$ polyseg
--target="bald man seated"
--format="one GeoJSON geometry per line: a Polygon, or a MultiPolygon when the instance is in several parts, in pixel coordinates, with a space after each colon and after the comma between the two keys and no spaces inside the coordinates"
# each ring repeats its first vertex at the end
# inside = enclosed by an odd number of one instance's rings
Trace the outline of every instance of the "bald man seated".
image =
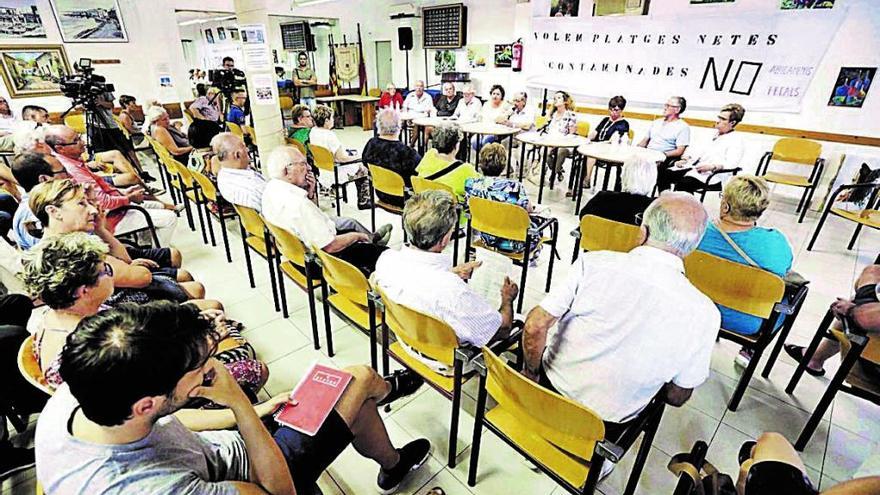
{"type": "Polygon", "coordinates": [[[258,172],[251,167],[247,146],[242,138],[230,132],[218,133],[212,140],[210,144],[219,168],[217,175],[217,184],[219,192],[225,200],[233,204],[250,208],[260,212],[262,207],[262,196],[267,180],[258,172]]]}
{"type": "Polygon", "coordinates": [[[683,259],[698,246],[706,228],[708,216],[700,202],[686,193],[666,193],[655,200],[645,211],[642,224],[643,244],[628,253],[594,251],[581,256],[573,265],[564,283],[556,285],[546,298],[529,313],[524,329],[525,375],[544,386],[591,408],[605,421],[607,438],[614,439],[660,391],[670,405],[681,406],[688,400],[693,389],[708,379],[711,354],[720,323],[720,314],[715,305],[688,281],[684,274],[683,259]]]}

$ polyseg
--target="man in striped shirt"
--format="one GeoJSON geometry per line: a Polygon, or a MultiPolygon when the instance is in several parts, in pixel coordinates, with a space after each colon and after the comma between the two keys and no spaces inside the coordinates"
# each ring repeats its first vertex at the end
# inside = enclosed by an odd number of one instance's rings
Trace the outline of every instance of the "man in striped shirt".
{"type": "Polygon", "coordinates": [[[233,204],[250,208],[261,212],[262,194],[267,181],[260,173],[250,168],[250,161],[246,145],[240,137],[228,132],[223,132],[214,137],[211,142],[212,149],[220,165],[220,170],[217,176],[217,186],[223,198],[233,204]]]}

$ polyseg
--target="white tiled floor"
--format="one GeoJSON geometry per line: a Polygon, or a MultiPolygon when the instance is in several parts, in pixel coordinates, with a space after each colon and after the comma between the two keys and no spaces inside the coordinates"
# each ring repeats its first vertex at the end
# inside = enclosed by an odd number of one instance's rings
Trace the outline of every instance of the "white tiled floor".
{"type": "MultiPolygon", "coordinates": [[[[691,400],[681,409],[668,409],[651,450],[638,492],[646,494],[670,493],[675,481],[665,468],[671,455],[688,450],[699,438],[710,443],[708,459],[725,472],[736,475],[736,454],[741,443],[765,431],[777,431],[794,441],[828,382],[805,375],[792,397],[783,390],[796,364],[783,353],[768,380],[755,375],[737,413],[725,408],[740,374],[732,363],[738,347],[726,341],[716,344],[710,379],[696,390],[691,400]]],[[[322,349],[314,350],[306,296],[296,285],[286,281],[290,318],[284,319],[274,310],[265,261],[254,259],[256,290],[249,287],[237,226],[228,225],[234,262],[227,265],[222,248],[207,246],[181,222],[174,242],[185,254],[185,266],[208,287],[208,296],[223,300],[230,315],[248,325],[246,334],[272,372],[266,388],[271,395],[291,389],[307,366],[316,360],[338,366],[369,363],[368,337],[334,315],[332,324],[336,354],[331,358],[326,355],[323,321],[318,310],[322,349]]],[[[401,493],[424,493],[429,487],[442,486],[448,494],[561,494],[565,491],[544,475],[531,469],[528,463],[491,433],[485,431],[477,486],[470,488],[466,483],[475,403],[476,383],[465,386],[456,468],[446,468],[448,425],[451,403],[427,387],[384,414],[391,438],[399,445],[418,437],[427,437],[434,443],[433,459],[401,487],[401,493]]],[[[880,249],[880,236],[871,230],[863,233],[853,251],[845,250],[853,225],[831,218],[812,252],[805,251],[819,214],[811,212],[803,224],[796,224],[795,202],[778,191],[761,224],[781,229],[788,237],[796,254],[794,268],[811,280],[809,295],[788,341],[803,344],[812,336],[830,301],[850,293],[852,282],[862,267],[873,261],[880,249]]],[[[823,485],[848,479],[872,452],[880,452],[880,409],[864,401],[842,394],[837,397],[802,457],[814,481],[823,485]]],[[[373,494],[377,467],[349,448],[322,477],[320,485],[325,494],[373,494]]],[[[560,221],[560,253],[563,259],[555,265],[554,280],[559,281],[566,272],[574,242],[568,234],[578,221],[562,191],[545,191],[545,202],[560,221]]],[[[507,261],[481,251],[477,257],[485,261],[472,283],[495,302],[502,275],[519,273],[507,261]]],[[[550,252],[544,251],[539,267],[530,274],[524,309],[528,310],[540,301],[550,252]]],[[[630,454],[599,488],[605,494],[622,493],[634,456],[630,454]]],[[[3,493],[33,494],[33,469],[2,483],[3,493]]],[[[350,127],[340,133],[347,146],[360,148],[370,135],[350,127]]],[[[379,211],[378,220],[396,226],[391,245],[398,246],[402,240],[399,218],[379,211]]],[[[342,212],[369,225],[369,212],[355,210],[351,203],[342,212]]],[[[706,206],[713,215],[717,208],[717,194],[707,198],[706,206]]],[[[829,362],[829,373],[837,366],[829,362]]]]}

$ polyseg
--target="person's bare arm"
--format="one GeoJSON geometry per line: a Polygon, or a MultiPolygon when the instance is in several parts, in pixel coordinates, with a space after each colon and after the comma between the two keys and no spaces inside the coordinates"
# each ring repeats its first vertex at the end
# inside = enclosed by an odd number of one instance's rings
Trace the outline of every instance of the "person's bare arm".
{"type": "Polygon", "coordinates": [[[665,155],[669,158],[674,158],[681,157],[684,153],[687,148],[687,146],[680,146],[672,150],[665,152],[665,155]]]}
{"type": "Polygon", "coordinates": [[[513,326],[514,315],[513,302],[517,297],[519,291],[518,286],[506,276],[501,288],[501,304],[499,310],[502,318],[502,322],[498,331],[492,339],[497,340],[504,339],[508,337],[513,326]]]}
{"type": "MultiPolygon", "coordinates": [[[[287,495],[296,493],[290,470],[280,449],[262,422],[239,385],[235,381],[227,369],[217,359],[212,359],[211,370],[214,376],[211,384],[197,387],[190,393],[190,397],[201,397],[228,408],[232,411],[239,432],[244,442],[250,464],[250,478],[260,488],[272,495],[287,495]]],[[[237,482],[238,490],[243,493],[260,493],[252,484],[237,482]]]]}
{"type": "Polygon", "coordinates": [[[182,155],[194,149],[191,146],[179,147],[176,144],[167,129],[156,126],[154,132],[154,138],[158,141],[173,155],[182,155]]]}
{"type": "Polygon", "coordinates": [[[334,154],[334,160],[338,163],[343,164],[359,160],[361,156],[357,153],[354,155],[350,155],[344,147],[340,146],[334,154]]]}
{"type": "Polygon", "coordinates": [[[546,340],[549,329],[556,323],[558,319],[546,311],[539,305],[534,308],[530,311],[526,320],[523,335],[524,368],[523,374],[534,381],[538,381],[538,373],[540,368],[542,355],[546,346],[546,340]]]}
{"type": "Polygon", "coordinates": [[[355,232],[348,233],[336,235],[332,242],[322,248],[325,252],[333,254],[340,251],[357,242],[367,242],[371,239],[367,234],[355,232]]]}
{"type": "Polygon", "coordinates": [[[100,209],[95,231],[94,232],[109,248],[109,254],[127,264],[131,263],[131,259],[124,245],[117,239],[113,235],[106,227],[106,212],[100,209]]]}
{"type": "Polygon", "coordinates": [[[880,476],[871,476],[852,480],[844,482],[822,492],[822,495],[874,495],[880,492],[880,476]]]}
{"type": "Polygon", "coordinates": [[[646,148],[648,146],[649,142],[649,138],[647,137],[643,139],[638,145],[640,147],[646,148]]]}
{"type": "Polygon", "coordinates": [[[149,285],[152,281],[152,274],[147,268],[126,263],[112,256],[107,256],[105,260],[113,268],[113,277],[114,287],[118,289],[125,288],[143,288],[149,285]]]}
{"type": "MultiPolygon", "coordinates": [[[[236,425],[234,413],[231,409],[181,409],[173,414],[184,426],[193,431],[207,431],[227,429],[235,427],[236,425]]],[[[252,407],[259,417],[265,417],[274,412],[279,406],[287,401],[289,397],[289,393],[281,393],[262,403],[252,407]]]]}
{"type": "Polygon", "coordinates": [[[198,108],[193,105],[195,104],[191,104],[188,108],[195,118],[203,120],[210,120],[200,112],[198,108]]]}
{"type": "Polygon", "coordinates": [[[692,395],[693,389],[682,388],[669,381],[665,386],[665,401],[669,404],[675,407],[680,407],[686,403],[692,395]]]}

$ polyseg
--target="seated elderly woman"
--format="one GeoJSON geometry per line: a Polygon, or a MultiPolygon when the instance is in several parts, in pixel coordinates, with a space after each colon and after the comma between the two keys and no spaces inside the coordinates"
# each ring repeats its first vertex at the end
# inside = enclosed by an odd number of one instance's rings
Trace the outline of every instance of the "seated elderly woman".
{"type": "Polygon", "coordinates": [[[625,161],[622,167],[621,180],[622,192],[600,191],[590,199],[580,212],[581,219],[587,215],[593,215],[610,220],[633,225],[639,225],[636,216],[644,212],[653,199],[651,195],[657,179],[657,168],[655,163],[647,160],[634,157],[625,161]]]}
{"type": "MultiPolygon", "coordinates": [[[[44,241],[26,255],[22,277],[27,291],[47,304],[50,309],[40,318],[35,335],[33,352],[47,382],[53,388],[64,382],[58,371],[60,365],[59,356],[67,337],[83,319],[96,314],[106,308],[105,304],[114,292],[112,266],[108,261],[108,248],[99,238],[82,232],[76,232],[53,237],[44,241]]],[[[221,338],[228,340],[219,344],[218,349],[227,349],[214,356],[224,363],[253,401],[268,377],[268,370],[265,364],[255,359],[254,349],[240,335],[240,324],[225,320],[221,311],[207,310],[202,313],[214,321],[221,338]]]]}
{"type": "Polygon", "coordinates": [[[204,300],[205,288],[185,271],[173,268],[163,269],[154,261],[146,259],[131,259],[124,247],[107,228],[106,215],[90,202],[83,187],[69,179],[42,182],[30,191],[29,207],[43,227],[42,243],[53,236],[74,232],[83,232],[94,234],[110,248],[110,255],[107,259],[113,270],[113,282],[118,292],[111,300],[112,305],[124,302],[145,302],[152,299],[170,299],[181,302],[190,300],[203,309],[223,309],[218,301],[204,300]]]}
{"type": "Polygon", "coordinates": [[[186,135],[176,127],[171,125],[169,116],[166,110],[160,106],[151,106],[148,111],[145,119],[149,126],[148,130],[148,134],[166,148],[177,161],[185,165],[189,163],[189,155],[193,149],[186,135]]]}
{"type": "MultiPolygon", "coordinates": [[[[465,187],[466,197],[475,197],[517,205],[529,212],[534,211],[534,206],[530,203],[526,189],[522,183],[516,180],[499,176],[507,168],[507,149],[499,143],[489,143],[481,149],[479,157],[479,167],[483,177],[470,178],[465,181],[465,187]]],[[[500,251],[511,253],[522,253],[524,249],[524,243],[495,237],[491,235],[477,232],[483,243],[500,251]]],[[[540,245],[532,245],[530,251],[532,259],[536,259],[540,252],[540,245]]],[[[532,217],[532,222],[533,227],[542,220],[538,217],[532,217]]]]}
{"type": "Polygon", "coordinates": [[[443,124],[435,128],[433,135],[433,148],[426,153],[417,167],[418,176],[447,185],[452,188],[458,200],[463,202],[465,193],[464,186],[467,179],[481,176],[473,165],[456,159],[462,139],[462,132],[459,126],[455,124],[443,124]]]}
{"type": "MultiPolygon", "coordinates": [[[[371,138],[366,144],[362,153],[363,163],[377,166],[391,170],[399,174],[403,179],[406,187],[411,187],[411,177],[417,174],[416,169],[422,158],[416,150],[400,141],[401,122],[399,113],[392,109],[383,109],[378,114],[375,121],[378,128],[378,136],[371,138]]],[[[376,190],[376,195],[384,202],[398,206],[403,207],[404,203],[402,197],[389,196],[376,190]]]]}
{"type": "MultiPolygon", "coordinates": [[[[769,205],[769,188],[763,179],[749,175],[740,175],[732,178],[722,191],[719,218],[709,224],[698,250],[742,264],[757,267],[783,277],[791,268],[793,256],[790,244],[782,233],[774,229],[757,226],[757,221],[769,205]]],[[[735,311],[721,305],[722,327],[727,330],[747,335],[755,334],[759,329],[761,324],[760,318],[735,311]]],[[[736,364],[746,367],[751,357],[750,351],[742,349],[736,359],[736,364]]],[[[777,325],[783,321],[781,315],[777,325]]]]}
{"type": "MultiPolygon", "coordinates": [[[[357,187],[358,209],[370,209],[372,200],[367,168],[362,165],[359,152],[354,149],[346,149],[333,130],[334,125],[333,110],[325,105],[317,105],[312,113],[314,125],[309,135],[310,146],[320,146],[330,151],[337,166],[338,176],[340,183],[353,179],[364,178],[355,182],[357,187]]],[[[325,187],[333,186],[335,178],[331,172],[319,174],[318,179],[325,187]]]]}

